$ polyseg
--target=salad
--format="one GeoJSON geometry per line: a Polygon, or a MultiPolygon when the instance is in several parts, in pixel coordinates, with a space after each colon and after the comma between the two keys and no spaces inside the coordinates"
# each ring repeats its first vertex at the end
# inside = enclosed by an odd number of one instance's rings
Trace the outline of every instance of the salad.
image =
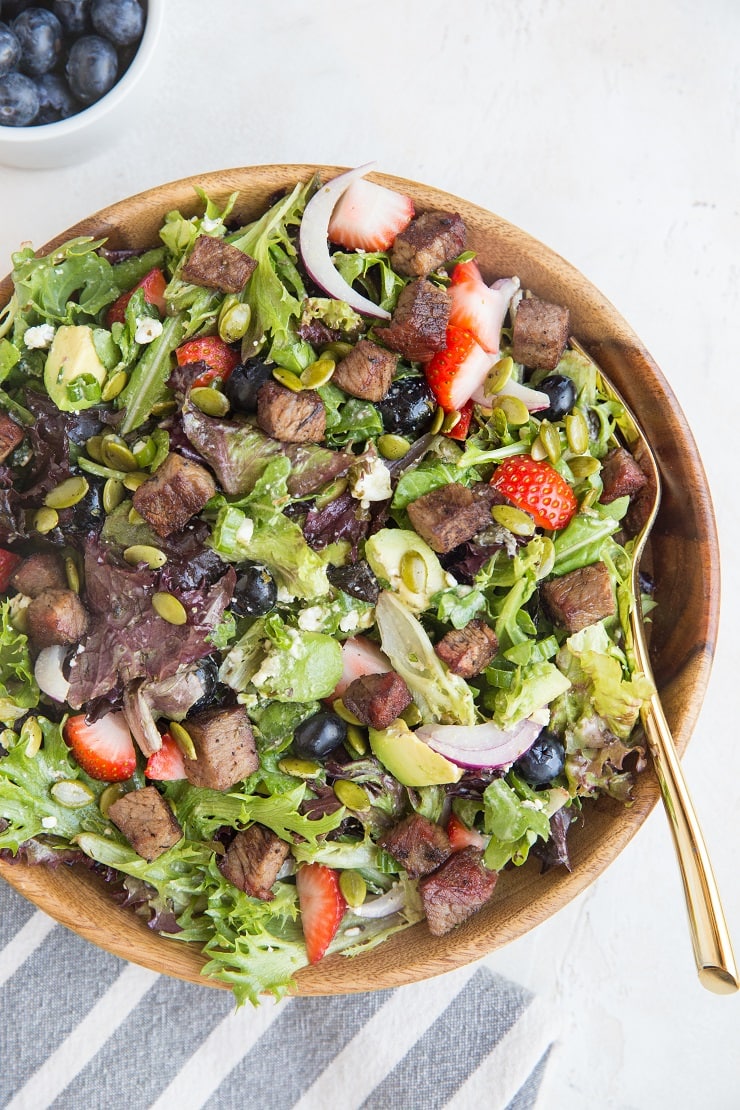
{"type": "Polygon", "coordinates": [[[517,275],[482,273],[457,212],[416,209],[412,198],[369,181],[364,166],[328,181],[299,181],[244,227],[235,218],[236,194],[222,207],[201,192],[201,215],[165,214],[158,242],[145,252],[114,252],[103,241],[80,237],[39,258],[27,246],[13,256],[13,295],[0,316],[0,847],[4,860],[89,866],[110,883],[111,893],[164,935],[202,946],[205,975],[229,984],[239,1002],[293,990],[295,971],[332,953],[354,955],[417,923],[443,936],[487,905],[508,870],[538,855],[543,867],[568,866],[568,831],[600,794],[628,802],[634,774],[646,764],[643,740],[634,727],[652,686],[634,666],[627,614],[651,598],[631,595],[631,538],[639,527],[646,477],[618,440],[620,407],[599,393],[594,363],[570,338],[568,310],[522,288],[517,275]]]}

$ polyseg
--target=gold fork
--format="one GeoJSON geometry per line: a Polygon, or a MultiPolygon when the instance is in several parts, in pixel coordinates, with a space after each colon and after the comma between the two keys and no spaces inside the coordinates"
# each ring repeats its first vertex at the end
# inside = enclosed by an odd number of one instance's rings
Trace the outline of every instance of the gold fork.
{"type": "MultiPolygon", "coordinates": [[[[643,709],[641,716],[673,838],[683,883],[695,960],[701,985],[715,993],[730,994],[740,989],[737,967],[719,893],[706,846],[657,691],[643,709]]],[[[660,504],[661,484],[657,462],[639,423],[619,392],[586,351],[572,339],[570,344],[593,363],[597,371],[599,387],[603,394],[620,405],[625,413],[619,420],[619,429],[625,442],[648,479],[648,489],[652,495],[650,510],[639,532],[635,537],[632,565],[632,589],[637,602],[630,614],[635,664],[649,679],[653,680],[640,603],[639,567],[644,548],[660,504]]]]}

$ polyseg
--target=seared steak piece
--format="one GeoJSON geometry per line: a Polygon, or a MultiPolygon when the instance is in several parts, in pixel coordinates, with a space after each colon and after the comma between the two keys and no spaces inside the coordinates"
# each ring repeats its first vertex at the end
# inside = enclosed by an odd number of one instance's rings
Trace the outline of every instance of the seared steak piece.
{"type": "Polygon", "coordinates": [[[130,843],[133,849],[146,860],[151,861],[157,858],[180,841],[183,835],[182,829],[168,803],[154,785],[146,787],[127,793],[110,805],[108,815],[130,843]]]}
{"type": "Polygon", "coordinates": [[[481,852],[473,847],[469,847],[453,854],[437,871],[419,881],[419,889],[430,932],[436,936],[442,936],[476,912],[492,897],[498,876],[497,872],[489,870],[483,865],[481,852]]]}
{"type": "Polygon", "coordinates": [[[225,856],[219,865],[222,873],[234,886],[251,896],[266,901],[271,901],[274,896],[271,889],[283,864],[290,852],[290,845],[281,839],[271,830],[259,824],[253,824],[247,829],[238,833],[228,848],[225,856]]]}
{"type": "Polygon", "coordinates": [[[608,452],[602,463],[601,475],[603,483],[603,490],[600,499],[604,505],[624,496],[632,497],[646,485],[647,479],[640,467],[628,450],[622,447],[616,447],[608,452]]]}
{"type": "Polygon", "coordinates": [[[175,532],[181,531],[193,515],[199,512],[216,491],[215,483],[209,471],[202,466],[171,451],[152,476],[139,486],[133,496],[133,507],[161,537],[166,537],[175,532]]]}
{"type": "Polygon", "coordinates": [[[0,410],[0,462],[1,464],[22,440],[24,436],[24,432],[23,428],[4,412],[0,410]]]}
{"type": "Polygon", "coordinates": [[[438,553],[446,553],[471,538],[491,523],[490,503],[487,498],[477,496],[468,488],[458,483],[452,483],[425,494],[408,505],[407,510],[413,526],[417,533],[438,553]]]}
{"type": "Polygon", "coordinates": [[[451,307],[451,300],[447,292],[424,278],[419,278],[405,286],[400,295],[389,326],[377,333],[391,349],[401,353],[403,357],[413,361],[428,361],[435,352],[443,350],[446,345],[446,333],[451,307]]]}
{"type": "Polygon", "coordinates": [[[553,622],[572,634],[617,612],[608,569],[602,561],[572,571],[544,583],[541,588],[541,595],[547,612],[553,622]]]}
{"type": "Polygon", "coordinates": [[[186,719],[184,726],[191,737],[197,754],[197,759],[184,758],[186,777],[193,785],[219,790],[226,790],[246,778],[259,768],[259,760],[253,734],[246,711],[241,705],[223,709],[208,710],[186,719]]]}
{"type": "Polygon", "coordinates": [[[394,671],[390,670],[384,673],[364,675],[352,681],[343,694],[342,699],[346,707],[363,723],[377,729],[386,729],[412,703],[412,696],[403,678],[394,671]]]}
{"type": "Polygon", "coordinates": [[[257,403],[257,423],[262,430],[274,438],[286,443],[320,442],[324,438],[326,426],[326,412],[322,401],[317,391],[305,390],[294,392],[275,381],[268,381],[259,387],[257,403]]]}
{"type": "Polygon", "coordinates": [[[416,812],[396,825],[379,840],[379,844],[404,867],[410,877],[415,879],[428,874],[433,871],[451,855],[452,849],[447,834],[443,828],[416,812]]]}
{"type": "Polygon", "coordinates": [[[186,281],[199,286],[214,289],[224,293],[237,293],[241,292],[257,266],[257,262],[247,254],[220,239],[211,236],[203,235],[197,238],[190,254],[182,269],[182,276],[186,281]]]}
{"type": "Polygon", "coordinates": [[[515,360],[528,367],[554,370],[560,360],[569,336],[569,312],[567,308],[534,298],[527,298],[519,303],[514,321],[512,353],[515,360]]]}
{"type": "Polygon", "coordinates": [[[461,253],[465,247],[466,231],[464,223],[459,214],[445,211],[428,211],[413,219],[406,229],[397,236],[394,242],[391,255],[391,263],[394,270],[403,276],[412,277],[424,277],[461,253]]]}
{"type": "Polygon", "coordinates": [[[371,341],[363,339],[359,341],[350,353],[338,363],[332,377],[332,382],[351,395],[374,402],[379,402],[384,398],[390,387],[398,358],[371,341]]]}
{"type": "Polygon", "coordinates": [[[88,615],[78,595],[67,587],[63,589],[46,589],[32,600],[26,610],[28,631],[35,647],[41,649],[54,645],[64,645],[78,643],[88,629],[88,615]]]}
{"type": "Polygon", "coordinates": [[[461,629],[453,629],[446,633],[435,646],[435,651],[452,672],[466,679],[481,673],[489,664],[495,655],[498,648],[498,639],[492,628],[482,619],[474,619],[461,629]]]}
{"type": "Polygon", "coordinates": [[[63,562],[61,557],[57,552],[43,553],[39,552],[26,557],[17,567],[10,579],[10,585],[20,593],[33,598],[47,590],[63,590],[69,588],[63,562]]]}

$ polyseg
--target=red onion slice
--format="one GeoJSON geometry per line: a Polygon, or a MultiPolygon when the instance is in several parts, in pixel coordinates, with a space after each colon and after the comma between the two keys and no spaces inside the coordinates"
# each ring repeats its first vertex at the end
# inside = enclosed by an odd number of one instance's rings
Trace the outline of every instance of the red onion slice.
{"type": "Polygon", "coordinates": [[[521,399],[531,413],[548,408],[550,404],[550,397],[543,391],[536,390],[510,379],[495,395],[485,395],[484,390],[484,382],[474,391],[472,398],[475,402],[487,408],[491,407],[494,400],[502,396],[511,396],[521,399]]]}
{"type": "Polygon", "coordinates": [[[389,320],[391,314],[357,292],[347,283],[334,266],[328,247],[328,229],[331,216],[336,203],[353,181],[366,175],[376,163],[370,162],[338,176],[319,188],[306,206],[301,222],[299,242],[302,259],[310,276],[329,296],[345,302],[361,314],[389,320]]]}
{"type": "Polygon", "coordinates": [[[459,766],[471,768],[497,768],[509,765],[527,751],[544,726],[526,718],[507,732],[490,723],[468,727],[432,724],[421,726],[414,734],[426,742],[432,749],[459,766]]]}
{"type": "Polygon", "coordinates": [[[406,903],[406,898],[403,886],[399,883],[395,883],[387,892],[373,899],[368,900],[358,907],[353,908],[352,912],[357,916],[374,919],[385,917],[402,909],[406,903]]]}

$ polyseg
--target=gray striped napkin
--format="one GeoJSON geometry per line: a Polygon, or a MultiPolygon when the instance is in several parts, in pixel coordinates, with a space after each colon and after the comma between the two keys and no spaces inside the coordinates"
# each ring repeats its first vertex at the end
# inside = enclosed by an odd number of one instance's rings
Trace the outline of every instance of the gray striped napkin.
{"type": "Polygon", "coordinates": [[[553,1040],[553,1013],[533,994],[478,964],[400,989],[328,998],[293,998],[235,1010],[230,994],[163,977],[106,953],[53,922],[0,880],[0,1010],[2,1014],[0,1104],[8,1110],[102,1110],[123,1105],[129,1110],[325,1110],[336,1106],[346,1110],[457,1110],[485,1106],[487,1110],[526,1110],[535,1106],[553,1040]]]}

